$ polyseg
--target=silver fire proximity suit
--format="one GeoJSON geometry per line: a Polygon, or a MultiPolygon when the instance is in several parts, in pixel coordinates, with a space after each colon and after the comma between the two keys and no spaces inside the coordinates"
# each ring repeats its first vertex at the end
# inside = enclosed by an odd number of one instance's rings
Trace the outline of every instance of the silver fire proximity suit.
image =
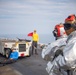
{"type": "MultiPolygon", "coordinates": [[[[76,67],[76,31],[73,31],[68,37],[66,42],[67,42],[65,47],[62,52],[64,53],[58,55],[55,59],[52,60],[54,61],[49,61],[47,64],[47,65],[46,69],[49,74],[50,75],[76,75],[75,69],[76,67]],[[70,71],[69,72],[69,73],[66,72],[70,71]]],[[[44,56],[45,56],[45,55],[44,54],[44,56]]]]}
{"type": "Polygon", "coordinates": [[[54,58],[55,54],[56,51],[61,47],[65,46],[66,44],[67,37],[62,37],[64,38],[61,38],[57,40],[56,40],[47,46],[43,48],[41,56],[42,56],[42,58],[48,61],[52,60],[54,58]]]}

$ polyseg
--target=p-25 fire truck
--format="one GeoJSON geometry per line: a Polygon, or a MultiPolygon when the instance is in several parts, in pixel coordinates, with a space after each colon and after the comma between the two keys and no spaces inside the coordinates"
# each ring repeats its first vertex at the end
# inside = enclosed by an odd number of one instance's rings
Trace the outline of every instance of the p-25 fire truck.
{"type": "Polygon", "coordinates": [[[8,58],[10,54],[11,50],[12,47],[16,47],[15,48],[18,52],[19,53],[19,57],[31,56],[30,55],[30,53],[31,41],[27,40],[21,40],[23,39],[16,40],[2,39],[0,39],[0,54],[4,55],[8,58]]]}

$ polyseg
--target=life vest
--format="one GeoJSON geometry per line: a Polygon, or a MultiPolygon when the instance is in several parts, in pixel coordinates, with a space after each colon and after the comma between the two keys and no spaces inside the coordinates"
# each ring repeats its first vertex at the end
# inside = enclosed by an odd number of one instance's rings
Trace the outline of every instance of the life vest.
{"type": "Polygon", "coordinates": [[[66,33],[64,29],[64,26],[62,25],[57,25],[56,24],[55,29],[57,32],[57,37],[60,37],[66,35],[66,33]]]}

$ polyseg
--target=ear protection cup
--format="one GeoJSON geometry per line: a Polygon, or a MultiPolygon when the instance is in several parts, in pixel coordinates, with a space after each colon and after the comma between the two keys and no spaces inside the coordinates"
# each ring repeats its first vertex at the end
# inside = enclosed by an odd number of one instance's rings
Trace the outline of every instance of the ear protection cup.
{"type": "Polygon", "coordinates": [[[76,30],[76,23],[75,23],[71,25],[73,26],[72,27],[76,30]]]}

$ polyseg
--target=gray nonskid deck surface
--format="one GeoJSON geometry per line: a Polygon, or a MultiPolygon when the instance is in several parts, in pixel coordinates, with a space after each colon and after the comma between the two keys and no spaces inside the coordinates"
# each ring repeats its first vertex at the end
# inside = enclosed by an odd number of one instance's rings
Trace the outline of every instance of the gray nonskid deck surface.
{"type": "Polygon", "coordinates": [[[12,64],[10,64],[6,66],[0,67],[0,68],[1,69],[2,68],[2,69],[5,68],[5,70],[4,70],[2,74],[2,71],[1,70],[0,71],[1,72],[0,75],[7,75],[8,74],[9,75],[8,73],[8,72],[11,73],[10,75],[13,75],[12,74],[13,72],[14,74],[15,75],[48,75],[45,69],[46,67],[46,62],[42,59],[41,54],[41,49],[38,50],[38,55],[34,55],[36,54],[29,56],[31,57],[19,58],[18,61],[12,64]],[[7,70],[9,67],[10,69],[7,71],[7,70]],[[5,72],[7,73],[5,74],[3,74],[5,72]]]}

